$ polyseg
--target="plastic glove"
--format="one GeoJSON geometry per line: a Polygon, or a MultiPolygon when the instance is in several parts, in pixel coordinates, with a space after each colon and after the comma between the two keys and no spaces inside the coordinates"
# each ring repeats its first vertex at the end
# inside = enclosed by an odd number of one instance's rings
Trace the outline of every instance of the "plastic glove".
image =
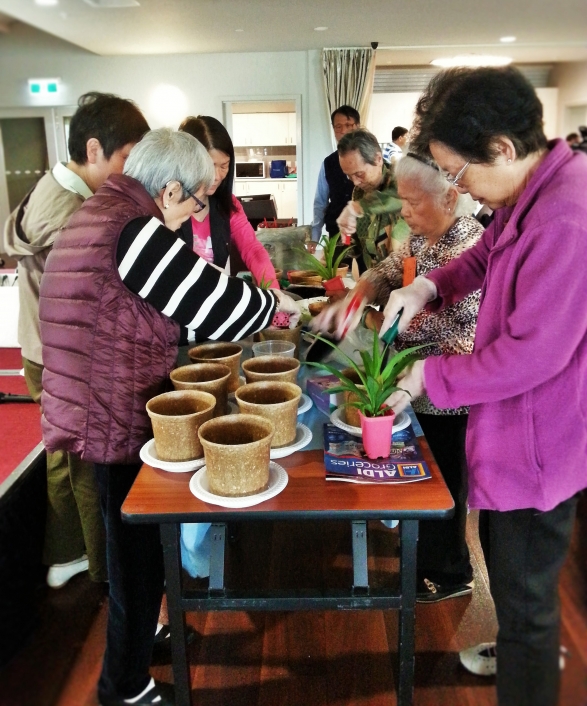
{"type": "Polygon", "coordinates": [[[272,289],[273,294],[277,297],[278,305],[276,311],[288,315],[290,320],[289,328],[296,328],[302,313],[301,305],[281,290],[272,289]]]}
{"type": "Polygon", "coordinates": [[[394,392],[386,399],[385,404],[391,407],[397,415],[407,407],[411,400],[422,395],[425,391],[424,368],[425,360],[418,360],[404,370],[398,378],[397,386],[403,389],[394,392]]]}
{"type": "Polygon", "coordinates": [[[360,207],[357,202],[349,201],[341,213],[337,220],[337,226],[338,224],[342,236],[350,236],[356,232],[356,225],[357,219],[363,215],[360,207]]]}
{"type": "Polygon", "coordinates": [[[437,297],[437,292],[435,284],[430,280],[423,276],[417,276],[411,285],[392,291],[384,310],[384,319],[379,335],[383,335],[390,327],[399,311],[403,308],[403,312],[399,322],[398,332],[401,333],[407,329],[413,317],[429,302],[437,297]]]}

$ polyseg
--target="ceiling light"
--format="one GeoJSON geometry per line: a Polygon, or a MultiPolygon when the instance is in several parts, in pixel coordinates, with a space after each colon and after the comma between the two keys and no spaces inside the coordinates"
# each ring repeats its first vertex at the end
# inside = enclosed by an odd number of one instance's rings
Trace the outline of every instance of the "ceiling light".
{"type": "Polygon", "coordinates": [[[84,0],[89,6],[96,8],[123,8],[140,6],[140,3],[136,0],[84,0]]]}
{"type": "Polygon", "coordinates": [[[314,31],[325,31],[329,28],[324,26],[314,27],[314,31]]]}
{"type": "Polygon", "coordinates": [[[53,6],[58,5],[58,0],[35,0],[35,4],[39,6],[53,6]]]}
{"type": "Polygon", "coordinates": [[[235,32],[244,32],[244,29],[242,29],[238,28],[240,29],[235,29],[235,32]]]}
{"type": "Polygon", "coordinates": [[[507,65],[513,61],[510,57],[471,54],[469,55],[461,55],[453,57],[441,58],[433,60],[430,63],[435,66],[446,68],[461,66],[477,67],[484,66],[500,66],[507,65]]]}
{"type": "Polygon", "coordinates": [[[505,36],[500,38],[500,42],[505,43],[510,43],[515,42],[517,38],[514,36],[505,36]]]}

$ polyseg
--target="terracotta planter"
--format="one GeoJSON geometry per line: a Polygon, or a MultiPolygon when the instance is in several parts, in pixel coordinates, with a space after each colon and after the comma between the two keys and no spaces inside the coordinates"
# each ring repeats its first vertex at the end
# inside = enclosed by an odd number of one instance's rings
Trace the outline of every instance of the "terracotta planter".
{"type": "Polygon", "coordinates": [[[171,372],[170,377],[175,390],[198,390],[207,392],[215,396],[216,402],[213,417],[220,416],[227,413],[228,382],[232,372],[226,365],[219,363],[198,363],[177,368],[171,372]]]}
{"type": "Polygon", "coordinates": [[[336,292],[347,291],[341,277],[336,276],[329,280],[325,280],[323,283],[327,295],[330,296],[336,292]]]}
{"type": "Polygon", "coordinates": [[[390,409],[385,415],[374,417],[368,417],[359,412],[362,433],[363,447],[368,458],[373,459],[389,457],[391,448],[393,422],[396,414],[390,409]]]}
{"type": "MultiPolygon", "coordinates": [[[[361,426],[358,409],[355,407],[344,406],[344,415],[347,424],[357,427],[361,426]]],[[[353,368],[346,368],[341,372],[361,389],[364,389],[359,376],[353,368]]],[[[353,402],[358,402],[359,400],[358,396],[354,393],[350,392],[344,392],[344,403],[353,402]]]]}
{"type": "Polygon", "coordinates": [[[328,302],[324,301],[318,302],[312,302],[308,304],[309,313],[313,316],[317,316],[324,308],[328,306],[328,302]]]}
{"type": "Polygon", "coordinates": [[[290,270],[288,273],[288,279],[292,284],[311,285],[320,285],[322,281],[322,277],[313,270],[290,270]]]}
{"type": "Polygon", "coordinates": [[[202,425],[199,430],[199,437],[204,449],[207,476],[210,492],[227,497],[239,497],[255,494],[268,488],[269,477],[270,447],[275,428],[272,422],[262,417],[240,414],[215,418],[202,425]]]}
{"type": "Polygon", "coordinates": [[[294,384],[286,382],[257,382],[242,386],[235,393],[236,399],[242,414],[251,414],[261,416],[273,422],[275,430],[271,446],[273,448],[290,445],[296,438],[297,415],[299,400],[301,396],[301,388],[294,384]]]}
{"type": "Polygon", "coordinates": [[[214,411],[216,400],[212,394],[206,392],[193,390],[181,390],[162,394],[152,399],[147,403],[146,408],[151,420],[155,442],[155,447],[158,458],[165,461],[184,461],[201,458],[204,453],[198,437],[198,430],[200,425],[211,419],[214,411]]]}
{"type": "Polygon", "coordinates": [[[339,277],[343,278],[348,275],[349,265],[344,265],[337,268],[337,277],[339,277]]]}
{"type": "Polygon", "coordinates": [[[233,392],[240,386],[239,373],[239,368],[242,351],[242,347],[236,343],[215,342],[212,342],[196,346],[188,351],[189,358],[193,361],[199,363],[212,361],[216,363],[220,363],[229,367],[231,374],[228,383],[228,393],[233,392]]]}
{"type": "Polygon", "coordinates": [[[294,343],[296,347],[294,356],[299,359],[299,350],[301,335],[302,324],[300,322],[294,329],[277,329],[271,328],[265,329],[259,332],[259,340],[263,341],[268,340],[283,340],[294,343]]]}
{"type": "Polygon", "coordinates": [[[270,382],[284,382],[295,383],[299,372],[300,364],[298,360],[294,358],[279,356],[259,356],[244,361],[242,366],[245,377],[247,383],[261,382],[265,381],[270,382]]]}

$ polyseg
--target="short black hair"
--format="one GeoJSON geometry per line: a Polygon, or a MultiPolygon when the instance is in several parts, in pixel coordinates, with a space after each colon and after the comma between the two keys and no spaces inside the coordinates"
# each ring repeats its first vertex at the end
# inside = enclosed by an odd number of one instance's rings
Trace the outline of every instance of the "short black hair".
{"type": "Polygon", "coordinates": [[[331,115],[331,123],[333,126],[335,116],[338,114],[344,115],[347,118],[354,121],[359,126],[361,121],[359,112],[354,108],[348,105],[342,105],[334,110],[331,115]]]}
{"type": "Polygon", "coordinates": [[[230,161],[228,174],[219,185],[214,195],[220,213],[228,219],[236,209],[232,200],[235,166],[235,156],[233,143],[228,132],[222,123],[214,117],[201,115],[196,117],[189,116],[181,123],[179,130],[189,133],[203,144],[208,152],[213,149],[219,150],[229,156],[230,161]]]}
{"type": "Polygon", "coordinates": [[[397,126],[393,128],[391,135],[391,139],[395,142],[397,139],[402,137],[410,131],[406,128],[401,126],[397,126]]]}
{"type": "Polygon", "coordinates": [[[88,92],[79,98],[78,107],[70,122],[69,131],[68,148],[71,160],[80,165],[87,164],[87,141],[93,137],[99,141],[106,159],[110,159],[114,152],[122,148],[129,143],[137,143],[150,128],[142,113],[133,101],[121,98],[115,95],[96,92],[88,92]]]}
{"type": "Polygon", "coordinates": [[[343,156],[353,151],[358,151],[365,162],[372,165],[376,165],[376,158],[377,154],[381,155],[381,147],[375,135],[365,129],[358,129],[345,134],[338,143],[337,148],[339,156],[343,156]]]}
{"type": "Polygon", "coordinates": [[[567,142],[573,140],[579,139],[582,137],[576,132],[571,132],[565,138],[567,142]]]}
{"type": "Polygon", "coordinates": [[[545,147],[547,143],[543,128],[543,110],[542,105],[532,86],[519,70],[511,66],[474,68],[462,67],[442,71],[433,78],[417,103],[415,119],[411,134],[411,150],[430,155],[429,144],[438,141],[467,160],[476,163],[492,163],[497,155],[494,142],[498,136],[508,137],[514,145],[518,156],[522,158],[545,147]]]}

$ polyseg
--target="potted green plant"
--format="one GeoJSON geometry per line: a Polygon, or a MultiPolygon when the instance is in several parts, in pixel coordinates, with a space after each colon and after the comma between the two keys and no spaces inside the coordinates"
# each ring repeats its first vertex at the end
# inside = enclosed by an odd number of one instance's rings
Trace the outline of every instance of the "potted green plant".
{"type": "Polygon", "coordinates": [[[403,389],[396,384],[399,374],[407,367],[421,357],[415,353],[427,345],[415,346],[390,356],[389,344],[385,343],[382,351],[378,334],[374,331],[372,351],[360,351],[362,367],[346,354],[332,341],[319,335],[314,336],[337,351],[347,360],[349,369],[353,371],[353,378],[329,364],[317,362],[307,362],[307,364],[326,371],[338,379],[340,383],[329,389],[330,393],[344,392],[352,394],[352,401],[345,402],[343,406],[350,406],[358,409],[361,422],[361,427],[365,452],[369,458],[389,457],[394,414],[392,409],[386,406],[385,401],[393,392],[403,389]],[[354,382],[358,378],[360,383],[354,382]]]}
{"type": "MultiPolygon", "coordinates": [[[[305,280],[309,280],[313,277],[320,278],[327,292],[341,290],[345,289],[341,277],[342,271],[346,268],[341,268],[340,264],[345,256],[351,249],[351,247],[346,247],[336,256],[336,248],[340,237],[340,233],[329,238],[323,235],[319,242],[323,249],[324,263],[320,262],[315,256],[306,250],[301,248],[296,248],[306,266],[306,270],[302,270],[305,280]]],[[[348,271],[348,265],[345,270],[348,271]]]]}

